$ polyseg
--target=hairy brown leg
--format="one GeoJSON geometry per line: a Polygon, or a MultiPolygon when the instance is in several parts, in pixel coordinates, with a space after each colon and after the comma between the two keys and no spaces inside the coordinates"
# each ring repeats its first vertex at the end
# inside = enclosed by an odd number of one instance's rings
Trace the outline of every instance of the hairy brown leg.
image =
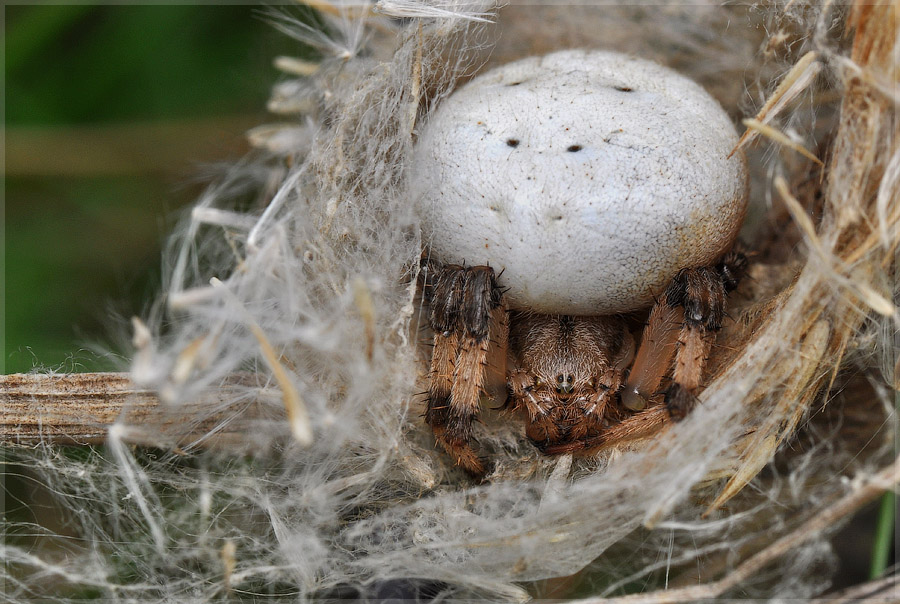
{"type": "Polygon", "coordinates": [[[713,342],[725,316],[725,307],[727,294],[737,287],[738,282],[745,272],[747,261],[745,256],[738,252],[729,252],[716,265],[679,271],[666,293],[666,303],[671,307],[681,306],[684,310],[684,321],[678,337],[672,383],[666,392],[665,401],[670,415],[674,420],[682,419],[693,408],[713,342]]]}
{"type": "Polygon", "coordinates": [[[658,393],[661,381],[668,372],[674,355],[680,327],[683,323],[683,309],[679,306],[670,306],[664,297],[655,304],[642,334],[640,347],[621,395],[622,405],[633,411],[639,411],[645,408],[648,401],[658,393]]]}
{"type": "Polygon", "coordinates": [[[451,395],[458,344],[458,334],[454,332],[449,332],[445,335],[436,332],[434,336],[434,343],[432,355],[429,390],[425,416],[426,423],[432,426],[437,441],[446,448],[446,444],[443,437],[450,418],[451,395]]]}
{"type": "Polygon", "coordinates": [[[607,428],[601,434],[582,439],[548,446],[541,450],[546,454],[551,455],[570,453],[582,455],[595,453],[604,448],[651,436],[669,422],[669,412],[661,406],[654,406],[633,415],[607,428]]]}
{"type": "Polygon", "coordinates": [[[509,334],[510,322],[509,309],[505,299],[501,296],[500,306],[492,311],[489,330],[490,336],[490,345],[485,367],[484,391],[490,399],[502,403],[506,400],[508,392],[507,379],[507,372],[509,349],[509,334]]]}
{"type": "Polygon", "coordinates": [[[494,311],[502,312],[500,291],[496,283],[493,270],[487,266],[465,267],[454,265],[430,265],[426,284],[431,310],[431,325],[435,333],[431,381],[425,417],[427,423],[432,426],[437,442],[455,459],[456,463],[472,474],[481,475],[486,469],[470,443],[472,423],[478,414],[480,394],[483,388],[487,353],[490,342],[490,328],[494,311]]]}
{"type": "Polygon", "coordinates": [[[460,304],[463,273],[449,267],[442,271],[426,265],[425,270],[427,275],[425,285],[431,311],[430,322],[434,332],[434,344],[432,354],[429,390],[425,416],[426,422],[433,427],[439,442],[449,419],[452,384],[458,347],[458,332],[456,328],[456,310],[460,304]]]}

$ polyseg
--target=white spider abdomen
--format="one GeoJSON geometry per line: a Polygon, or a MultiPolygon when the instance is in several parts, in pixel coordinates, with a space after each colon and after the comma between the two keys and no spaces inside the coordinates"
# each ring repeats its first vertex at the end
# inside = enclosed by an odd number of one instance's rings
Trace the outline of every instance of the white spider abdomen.
{"type": "Polygon", "coordinates": [[[488,264],[496,270],[511,306],[546,313],[597,315],[645,308],[662,292],[679,269],[709,264],[733,244],[746,210],[747,172],[740,153],[727,159],[737,140],[733,126],[722,108],[697,83],[655,63],[610,52],[594,51],[564,51],[542,57],[531,57],[488,72],[467,83],[440,105],[419,134],[410,187],[421,208],[425,240],[433,256],[447,263],[488,264]]]}

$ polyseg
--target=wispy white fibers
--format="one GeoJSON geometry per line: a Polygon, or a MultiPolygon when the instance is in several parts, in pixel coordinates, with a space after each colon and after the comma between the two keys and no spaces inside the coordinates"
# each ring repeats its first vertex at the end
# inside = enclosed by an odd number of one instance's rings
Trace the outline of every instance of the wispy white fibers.
{"type": "Polygon", "coordinates": [[[120,424],[114,424],[109,430],[108,445],[123,476],[129,492],[125,498],[126,505],[137,505],[152,535],[156,550],[160,555],[164,555],[166,544],[166,540],[161,518],[157,514],[156,510],[160,510],[160,503],[157,499],[147,476],[135,463],[132,456],[123,440],[127,433],[128,429],[120,424]]]}

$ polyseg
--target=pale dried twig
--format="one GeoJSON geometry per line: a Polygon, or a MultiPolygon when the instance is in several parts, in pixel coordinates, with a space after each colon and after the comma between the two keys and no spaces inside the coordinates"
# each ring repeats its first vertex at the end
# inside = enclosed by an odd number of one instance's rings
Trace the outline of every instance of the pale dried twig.
{"type": "MultiPolygon", "coordinates": [[[[227,415],[232,419],[235,409],[224,410],[223,405],[252,377],[236,376],[230,381],[194,403],[176,407],[162,405],[154,392],[135,386],[126,373],[47,374],[16,374],[0,376],[0,444],[51,442],[78,444],[96,444],[107,440],[109,428],[120,420],[127,420],[130,425],[185,425],[179,432],[182,440],[187,442],[205,435],[227,415]]],[[[231,422],[228,433],[218,432],[217,440],[241,435],[245,427],[239,422],[231,422]]],[[[245,412],[242,417],[249,420],[262,414],[257,412],[245,412]]],[[[139,444],[163,446],[167,444],[154,441],[139,444]]]]}
{"type": "Polygon", "coordinates": [[[810,604],[847,604],[863,602],[878,603],[900,602],[900,577],[896,568],[890,569],[883,578],[857,585],[812,601],[810,604]]]}

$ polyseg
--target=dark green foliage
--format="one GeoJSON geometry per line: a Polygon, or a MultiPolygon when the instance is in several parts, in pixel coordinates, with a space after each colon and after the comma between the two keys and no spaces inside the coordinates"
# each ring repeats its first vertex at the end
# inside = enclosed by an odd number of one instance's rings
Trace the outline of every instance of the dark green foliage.
{"type": "MultiPolygon", "coordinates": [[[[302,54],[298,44],[277,32],[260,15],[259,6],[46,5],[5,7],[5,110],[8,166],[27,166],[23,169],[9,168],[5,182],[5,346],[0,369],[7,373],[27,371],[36,366],[77,372],[124,367],[122,360],[83,352],[85,346],[128,352],[121,336],[126,330],[110,316],[141,314],[160,288],[160,245],[175,219],[172,213],[196,197],[203,185],[194,179],[203,163],[240,156],[243,129],[235,125],[234,115],[248,125],[272,119],[263,111],[271,84],[280,78],[271,61],[277,54],[302,54]],[[161,123],[191,124],[196,119],[234,143],[234,153],[194,157],[165,172],[148,160],[144,170],[139,154],[126,174],[59,173],[43,159],[46,152],[62,166],[86,160],[84,151],[41,147],[41,153],[28,152],[29,136],[40,135],[64,142],[73,129],[84,128],[91,132],[161,123]]],[[[109,150],[97,145],[98,164],[109,150]]],[[[153,149],[139,151],[153,156],[153,149]]],[[[126,150],[132,141],[121,142],[126,150]]]]}

